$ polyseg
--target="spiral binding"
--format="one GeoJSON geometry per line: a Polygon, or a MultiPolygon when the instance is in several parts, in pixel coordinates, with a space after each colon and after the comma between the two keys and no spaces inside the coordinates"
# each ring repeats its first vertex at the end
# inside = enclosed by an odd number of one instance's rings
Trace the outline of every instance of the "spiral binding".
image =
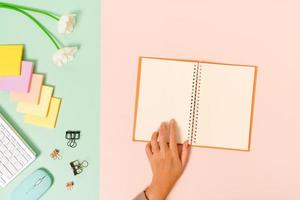
{"type": "Polygon", "coordinates": [[[200,85],[202,77],[202,69],[200,65],[199,64],[194,64],[193,74],[192,89],[191,99],[190,108],[188,127],[188,139],[190,144],[195,144],[196,142],[198,127],[199,110],[200,92],[200,85]]]}

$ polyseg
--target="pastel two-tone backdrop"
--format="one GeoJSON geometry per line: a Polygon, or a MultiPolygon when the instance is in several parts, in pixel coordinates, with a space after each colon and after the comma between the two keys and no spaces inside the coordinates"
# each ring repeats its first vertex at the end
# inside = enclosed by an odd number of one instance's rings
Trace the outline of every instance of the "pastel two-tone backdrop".
{"type": "Polygon", "coordinates": [[[43,84],[54,88],[53,95],[61,98],[62,102],[57,121],[56,128],[44,128],[24,123],[24,115],[16,110],[17,103],[11,100],[9,92],[0,91],[0,110],[26,140],[38,153],[37,159],[8,186],[0,189],[0,200],[9,200],[11,193],[16,186],[30,174],[40,167],[48,169],[54,177],[54,183],[48,192],[43,196],[41,200],[66,199],[79,200],[84,199],[99,200],[99,105],[100,59],[100,4],[99,0],[78,1],[64,0],[38,1],[8,1],[12,3],[48,10],[58,14],[76,13],[76,24],[74,32],[69,35],[57,35],[57,21],[39,14],[33,14],[67,46],[78,46],[79,50],[73,61],[61,67],[52,64],[52,57],[56,50],[47,37],[30,19],[16,12],[0,8],[0,22],[1,26],[0,37],[0,44],[24,44],[24,59],[34,62],[34,73],[44,75],[43,84]],[[74,149],[67,146],[65,135],[66,130],[81,130],[81,138],[74,149]],[[80,175],[74,176],[69,163],[77,159],[81,161],[87,160],[89,165],[80,175]],[[63,160],[53,160],[49,155],[56,147],[63,156],[63,160]],[[74,181],[74,190],[67,190],[66,185],[70,181],[74,181]]]}

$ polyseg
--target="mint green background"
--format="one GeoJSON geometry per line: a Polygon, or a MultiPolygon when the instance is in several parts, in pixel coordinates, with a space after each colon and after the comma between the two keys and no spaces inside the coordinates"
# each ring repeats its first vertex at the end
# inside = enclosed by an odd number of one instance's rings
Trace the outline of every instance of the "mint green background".
{"type": "MultiPolygon", "coordinates": [[[[48,169],[54,177],[54,184],[47,193],[43,196],[42,200],[52,200],[56,199],[63,200],[81,200],[85,199],[92,200],[98,199],[99,195],[99,114],[100,56],[100,4],[99,0],[45,0],[41,1],[31,0],[24,1],[8,1],[20,4],[50,10],[56,13],[61,14],[73,12],[78,14],[75,31],[70,35],[58,37],[66,46],[79,45],[80,49],[74,61],[62,67],[58,67],[52,64],[52,56],[55,50],[49,39],[34,25],[32,21],[18,13],[0,8],[0,44],[25,44],[25,52],[24,59],[35,61],[35,73],[42,73],[46,75],[46,79],[44,84],[55,86],[54,96],[63,98],[56,129],[49,129],[37,127],[23,123],[23,114],[16,112],[16,103],[10,101],[7,92],[0,92],[0,110],[9,120],[14,122],[14,126],[19,130],[20,134],[33,144],[39,153],[36,161],[23,172],[11,183],[5,188],[0,188],[0,199],[5,200],[9,199],[11,191],[28,175],[41,167],[48,169]],[[69,129],[78,129],[82,131],[82,138],[78,143],[78,147],[73,149],[66,146],[65,133],[69,129]],[[89,167],[81,174],[74,177],[68,163],[76,159],[89,161],[89,167]],[[49,155],[54,148],[60,149],[63,156],[63,160],[52,160],[49,155]],[[72,191],[67,190],[65,186],[66,182],[73,180],[76,184],[72,191]]],[[[35,14],[51,31],[57,35],[56,30],[56,22],[50,18],[35,14]]]]}

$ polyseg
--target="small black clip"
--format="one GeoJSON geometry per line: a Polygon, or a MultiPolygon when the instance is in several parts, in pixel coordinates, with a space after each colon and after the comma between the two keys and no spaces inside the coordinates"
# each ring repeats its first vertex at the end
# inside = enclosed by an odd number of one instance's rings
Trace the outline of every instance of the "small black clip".
{"type": "Polygon", "coordinates": [[[75,131],[69,130],[67,131],[66,132],[65,139],[69,140],[67,144],[70,147],[75,148],[77,145],[76,140],[79,140],[80,138],[80,133],[82,132],[78,131],[75,131]]]}
{"type": "Polygon", "coordinates": [[[76,161],[70,162],[70,165],[73,171],[73,173],[75,176],[81,173],[82,173],[83,169],[87,167],[88,166],[88,162],[87,161],[79,162],[78,160],[74,160],[76,161]]]}

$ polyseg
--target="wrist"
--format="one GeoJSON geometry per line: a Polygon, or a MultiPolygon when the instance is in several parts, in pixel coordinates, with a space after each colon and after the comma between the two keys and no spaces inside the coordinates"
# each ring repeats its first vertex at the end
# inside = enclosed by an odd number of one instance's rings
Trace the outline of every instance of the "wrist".
{"type": "Polygon", "coordinates": [[[165,200],[167,197],[169,193],[169,190],[161,185],[162,184],[153,183],[153,181],[145,191],[145,193],[149,200],[165,200]]]}

